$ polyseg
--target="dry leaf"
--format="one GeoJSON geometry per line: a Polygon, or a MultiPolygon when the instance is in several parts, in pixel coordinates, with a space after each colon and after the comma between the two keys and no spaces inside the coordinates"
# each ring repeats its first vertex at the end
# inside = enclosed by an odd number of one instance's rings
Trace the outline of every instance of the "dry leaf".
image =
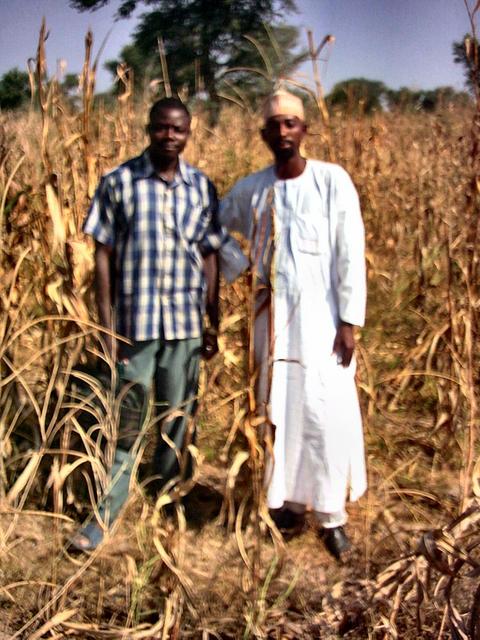
{"type": "Polygon", "coordinates": [[[52,254],[59,248],[63,246],[66,240],[66,233],[65,224],[60,204],[56,193],[52,185],[48,183],[45,187],[48,209],[52,222],[52,254]]]}

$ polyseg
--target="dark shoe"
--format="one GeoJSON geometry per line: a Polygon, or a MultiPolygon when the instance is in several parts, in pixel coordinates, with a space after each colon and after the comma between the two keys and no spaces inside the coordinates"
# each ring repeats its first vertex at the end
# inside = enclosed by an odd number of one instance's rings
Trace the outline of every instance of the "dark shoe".
{"type": "Polygon", "coordinates": [[[282,532],[289,532],[287,533],[299,532],[303,529],[305,522],[305,513],[298,514],[287,508],[282,508],[280,509],[274,509],[270,510],[270,514],[278,529],[282,532]]]}
{"type": "Polygon", "coordinates": [[[85,552],[94,551],[103,542],[105,533],[101,526],[96,522],[91,522],[79,529],[70,541],[69,545],[69,549],[78,552],[85,552]]]}
{"type": "Polygon", "coordinates": [[[324,528],[320,530],[319,534],[324,543],[327,550],[337,561],[341,561],[342,557],[351,547],[351,543],[344,530],[343,525],[338,527],[330,528],[324,528]]]}

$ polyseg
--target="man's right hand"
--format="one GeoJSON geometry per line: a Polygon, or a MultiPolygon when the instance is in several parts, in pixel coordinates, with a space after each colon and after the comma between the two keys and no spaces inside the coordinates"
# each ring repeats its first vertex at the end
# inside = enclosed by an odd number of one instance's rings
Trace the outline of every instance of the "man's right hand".
{"type": "Polygon", "coordinates": [[[210,329],[205,329],[203,334],[202,353],[202,357],[209,361],[219,350],[217,334],[216,330],[215,332],[210,329]]]}
{"type": "Polygon", "coordinates": [[[349,366],[353,356],[355,345],[354,329],[353,325],[341,321],[336,334],[333,346],[333,353],[337,354],[338,361],[344,368],[349,366]]]}

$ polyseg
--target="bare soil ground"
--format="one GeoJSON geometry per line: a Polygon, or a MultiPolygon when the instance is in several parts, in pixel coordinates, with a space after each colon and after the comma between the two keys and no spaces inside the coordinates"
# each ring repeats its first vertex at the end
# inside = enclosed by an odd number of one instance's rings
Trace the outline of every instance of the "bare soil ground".
{"type": "MultiPolygon", "coordinates": [[[[248,621],[249,604],[254,594],[250,571],[239,555],[239,542],[247,553],[257,543],[247,514],[242,529],[229,530],[221,513],[225,477],[219,468],[207,463],[202,466],[197,484],[183,501],[180,520],[174,510],[163,512],[159,523],[153,525],[154,512],[151,500],[140,495],[138,488],[105,544],[92,556],[69,554],[66,544],[77,524],[67,517],[55,517],[52,513],[30,510],[0,512],[0,539],[3,543],[0,573],[0,629],[4,637],[28,638],[60,612],[72,611],[72,618],[55,625],[57,637],[123,637],[121,629],[127,627],[152,629],[175,586],[181,585],[183,616],[175,637],[184,638],[218,637],[226,640],[244,637],[250,623],[250,636],[284,639],[382,638],[381,602],[374,600],[377,573],[408,550],[406,535],[411,542],[420,539],[427,511],[432,522],[435,518],[435,508],[391,497],[383,503],[374,485],[368,495],[350,507],[348,530],[354,547],[342,565],[329,556],[317,534],[315,522],[309,516],[305,529],[279,547],[273,543],[267,527],[263,524],[259,568],[261,576],[255,597],[259,607],[248,621]],[[424,516],[416,529],[408,513],[416,510],[424,516]],[[165,555],[159,554],[152,541],[155,536],[162,541],[165,555]],[[19,635],[14,635],[39,612],[38,619],[19,635]]],[[[165,637],[152,633],[151,638],[165,637]]]]}

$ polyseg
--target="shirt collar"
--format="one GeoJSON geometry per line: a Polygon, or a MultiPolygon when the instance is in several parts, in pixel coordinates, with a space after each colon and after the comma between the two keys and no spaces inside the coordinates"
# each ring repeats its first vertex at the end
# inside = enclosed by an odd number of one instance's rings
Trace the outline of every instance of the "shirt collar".
{"type": "MultiPolygon", "coordinates": [[[[148,148],[137,159],[138,161],[133,168],[133,175],[134,179],[144,178],[148,178],[155,174],[149,153],[148,148]]],[[[188,185],[193,185],[191,170],[188,164],[184,162],[180,156],[177,169],[175,176],[174,183],[178,183],[181,180],[188,185]]]]}

